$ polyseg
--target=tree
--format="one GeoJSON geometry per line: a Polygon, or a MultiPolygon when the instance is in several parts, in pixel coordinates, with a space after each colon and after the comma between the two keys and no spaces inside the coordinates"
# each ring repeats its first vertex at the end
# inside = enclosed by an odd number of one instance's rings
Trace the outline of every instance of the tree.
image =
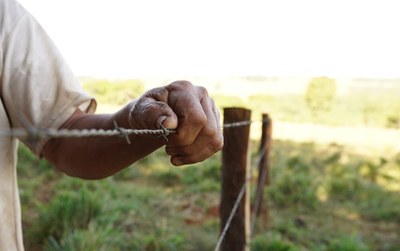
{"type": "Polygon", "coordinates": [[[308,85],[305,96],[306,101],[309,108],[315,117],[319,115],[324,112],[326,112],[331,110],[336,93],[336,83],[335,79],[324,77],[317,77],[312,79],[311,79],[308,85]]]}
{"type": "Polygon", "coordinates": [[[394,109],[388,116],[387,114],[386,123],[386,127],[389,128],[400,129],[400,108],[396,109],[394,109]]]}

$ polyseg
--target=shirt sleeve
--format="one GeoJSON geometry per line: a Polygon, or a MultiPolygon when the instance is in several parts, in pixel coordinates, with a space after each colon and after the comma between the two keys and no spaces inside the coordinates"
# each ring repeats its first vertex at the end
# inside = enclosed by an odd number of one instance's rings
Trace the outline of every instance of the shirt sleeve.
{"type": "MultiPolygon", "coordinates": [[[[72,114],[77,109],[90,113],[95,112],[96,104],[94,99],[84,92],[82,88],[53,42],[35,19],[19,5],[15,4],[16,12],[20,16],[16,22],[10,26],[11,28],[7,34],[3,34],[3,64],[1,78],[1,95],[12,128],[23,128],[22,118],[35,128],[59,128],[72,114]]],[[[48,139],[38,139],[30,140],[20,139],[27,145],[39,156],[44,145],[48,139]]]]}

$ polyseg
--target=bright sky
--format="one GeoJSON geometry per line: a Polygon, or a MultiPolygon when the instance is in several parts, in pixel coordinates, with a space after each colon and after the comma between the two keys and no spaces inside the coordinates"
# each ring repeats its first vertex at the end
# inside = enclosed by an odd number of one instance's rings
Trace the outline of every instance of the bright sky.
{"type": "Polygon", "coordinates": [[[23,5],[28,8],[45,28],[58,46],[74,71],[78,75],[106,76],[111,77],[212,75],[253,75],[312,76],[327,75],[333,77],[400,77],[400,16],[398,11],[400,4],[397,0],[292,0],[262,0],[258,1],[246,0],[203,0],[199,1],[179,0],[19,0],[23,5]]]}

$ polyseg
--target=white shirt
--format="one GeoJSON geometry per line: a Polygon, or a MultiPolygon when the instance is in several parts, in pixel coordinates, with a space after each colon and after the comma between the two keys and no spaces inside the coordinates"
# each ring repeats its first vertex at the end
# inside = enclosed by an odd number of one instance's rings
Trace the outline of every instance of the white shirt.
{"type": "MultiPolygon", "coordinates": [[[[22,127],[19,113],[34,126],[42,128],[58,128],[78,108],[90,112],[94,112],[95,104],[91,97],[85,94],[69,68],[53,43],[37,21],[22,7],[14,0],[0,0],[0,126],[0,130],[5,130],[22,127]]],[[[17,149],[17,139],[9,137],[0,137],[0,251],[23,251],[20,204],[18,190],[16,173],[17,149]]],[[[21,140],[32,149],[39,156],[47,139],[42,139],[29,142],[21,140]]]]}

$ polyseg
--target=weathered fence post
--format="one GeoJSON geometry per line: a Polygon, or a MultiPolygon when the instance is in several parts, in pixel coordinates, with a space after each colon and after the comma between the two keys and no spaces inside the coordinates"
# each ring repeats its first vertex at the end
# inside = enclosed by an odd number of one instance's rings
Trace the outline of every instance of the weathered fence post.
{"type": "MultiPolygon", "coordinates": [[[[247,179],[250,175],[248,166],[249,162],[249,142],[250,122],[247,125],[227,127],[224,128],[224,147],[222,153],[222,186],[220,210],[221,228],[222,232],[240,192],[247,179]]],[[[231,224],[221,244],[221,251],[249,251],[250,219],[250,200],[247,191],[240,203],[236,213],[231,222],[231,224]]],[[[229,124],[237,122],[250,121],[251,118],[251,111],[243,108],[224,108],[224,124],[229,124]]]]}
{"type": "MultiPolygon", "coordinates": [[[[262,133],[259,151],[258,168],[258,179],[254,206],[253,210],[252,229],[254,229],[256,219],[260,214],[263,208],[263,204],[264,190],[265,185],[269,185],[270,181],[270,154],[272,142],[272,122],[268,114],[262,114],[262,133]]],[[[268,227],[268,209],[266,206],[263,215],[265,217],[263,220],[264,227],[268,227]]]]}

